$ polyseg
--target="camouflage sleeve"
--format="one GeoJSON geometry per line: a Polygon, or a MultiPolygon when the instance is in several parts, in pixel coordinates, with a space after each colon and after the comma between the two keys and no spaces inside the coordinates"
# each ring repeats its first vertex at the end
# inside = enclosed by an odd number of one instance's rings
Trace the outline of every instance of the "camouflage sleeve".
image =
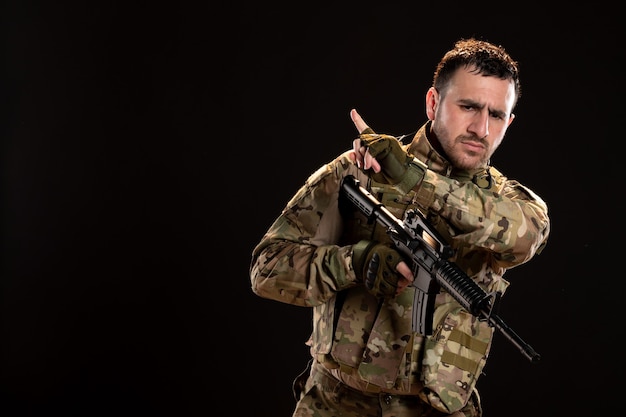
{"type": "Polygon", "coordinates": [[[342,227],[337,201],[342,178],[349,174],[357,175],[357,168],[348,158],[345,153],[310,176],[290,201],[253,250],[250,268],[250,276],[253,292],[262,297],[300,306],[314,306],[322,303],[334,296],[337,291],[356,285],[356,277],[351,265],[352,246],[341,246],[337,244],[342,227]]]}
{"type": "Polygon", "coordinates": [[[547,205],[540,197],[516,181],[500,176],[498,185],[486,190],[478,187],[470,181],[462,182],[427,171],[423,180],[418,189],[416,199],[421,206],[443,218],[454,230],[451,234],[454,247],[482,248],[493,254],[493,262],[504,269],[525,263],[542,250],[546,243],[550,229],[547,205]]]}

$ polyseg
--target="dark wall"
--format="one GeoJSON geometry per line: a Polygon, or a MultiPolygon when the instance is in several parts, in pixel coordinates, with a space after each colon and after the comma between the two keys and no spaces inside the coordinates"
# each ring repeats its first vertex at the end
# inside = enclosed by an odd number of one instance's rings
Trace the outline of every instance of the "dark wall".
{"type": "Polygon", "coordinates": [[[475,35],[503,45],[521,64],[523,91],[516,119],[492,161],[501,170],[531,187],[549,203],[553,224],[549,245],[541,255],[507,274],[512,285],[499,312],[507,324],[542,355],[541,363],[531,364],[499,334],[480,385],[486,416],[582,416],[608,408],[613,394],[604,381],[624,372],[624,361],[614,342],[624,335],[623,326],[614,325],[623,296],[618,247],[613,244],[621,229],[616,147],[623,109],[623,30],[616,11],[607,6],[539,13],[534,7],[472,4],[470,8],[422,6],[409,8],[378,5],[347,10],[317,4],[208,6],[117,1],[71,5],[8,1],[0,8],[1,48],[0,88],[3,107],[1,128],[2,256],[1,276],[0,413],[4,416],[205,416],[226,410],[252,416],[289,416],[294,405],[290,384],[307,362],[311,311],[262,299],[251,293],[248,272],[251,250],[283,206],[310,173],[348,147],[356,134],[348,113],[355,106],[371,126],[382,133],[411,133],[425,121],[424,98],[437,60],[457,38],[475,35]]]}

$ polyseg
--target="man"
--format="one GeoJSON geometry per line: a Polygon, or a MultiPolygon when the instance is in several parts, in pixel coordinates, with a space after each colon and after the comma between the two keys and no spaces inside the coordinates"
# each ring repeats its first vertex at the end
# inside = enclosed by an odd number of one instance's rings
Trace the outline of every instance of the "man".
{"type": "Polygon", "coordinates": [[[459,40],[437,65],[432,84],[426,95],[426,121],[407,145],[392,136],[376,134],[353,109],[350,116],[360,134],[350,149],[312,174],[288,204],[253,251],[250,274],[253,292],[262,297],[314,309],[312,334],[309,342],[312,358],[307,368],[293,383],[297,402],[293,416],[372,416],[482,416],[482,409],[475,385],[488,357],[494,330],[488,323],[469,314],[451,295],[441,290],[435,299],[432,336],[412,332],[413,275],[405,260],[392,246],[385,227],[369,220],[357,210],[345,210],[339,200],[343,178],[352,175],[399,220],[410,209],[418,209],[454,250],[452,261],[488,293],[504,292],[509,284],[503,277],[506,270],[526,262],[544,249],[551,226],[545,202],[528,188],[506,177],[489,163],[514,118],[513,110],[521,93],[517,64],[501,46],[473,38],[459,40]]]}

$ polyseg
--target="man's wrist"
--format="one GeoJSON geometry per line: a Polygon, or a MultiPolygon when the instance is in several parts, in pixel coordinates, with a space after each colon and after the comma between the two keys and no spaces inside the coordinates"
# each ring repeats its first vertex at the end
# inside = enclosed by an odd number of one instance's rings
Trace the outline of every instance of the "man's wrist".
{"type": "Polygon", "coordinates": [[[393,186],[402,193],[405,194],[407,193],[423,180],[427,167],[424,163],[414,157],[408,164],[405,174],[402,179],[399,183],[393,186]]]}

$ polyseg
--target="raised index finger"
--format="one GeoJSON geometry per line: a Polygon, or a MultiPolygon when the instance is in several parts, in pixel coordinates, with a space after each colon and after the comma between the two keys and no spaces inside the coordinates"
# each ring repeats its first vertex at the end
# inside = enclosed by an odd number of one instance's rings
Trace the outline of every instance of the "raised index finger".
{"type": "Polygon", "coordinates": [[[351,118],[355,126],[359,133],[361,133],[366,129],[369,127],[364,121],[355,109],[352,109],[350,113],[351,118]]]}

